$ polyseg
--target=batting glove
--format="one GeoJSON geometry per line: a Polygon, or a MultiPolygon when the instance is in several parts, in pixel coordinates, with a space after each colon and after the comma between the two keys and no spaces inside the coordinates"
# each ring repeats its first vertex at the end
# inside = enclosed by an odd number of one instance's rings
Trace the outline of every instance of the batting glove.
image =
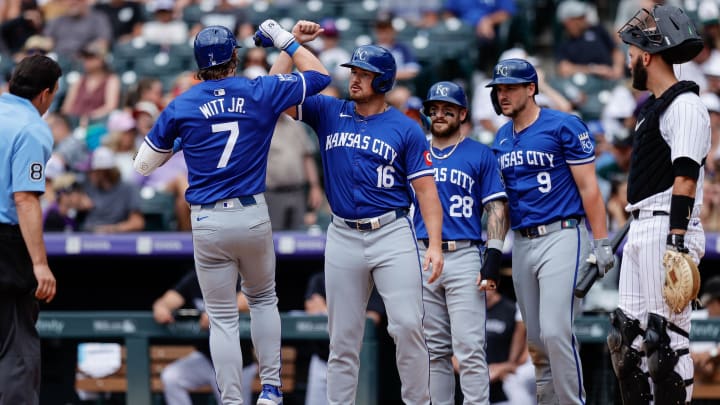
{"type": "Polygon", "coordinates": [[[253,38],[255,42],[256,46],[269,47],[274,46],[280,50],[284,50],[293,43],[296,41],[293,35],[282,27],[279,23],[272,19],[268,19],[261,23],[253,38]]]}
{"type": "Polygon", "coordinates": [[[598,267],[598,274],[601,278],[614,267],[615,259],[614,255],[612,251],[611,244],[608,238],[601,239],[594,239],[594,254],[595,262],[598,267]]]}
{"type": "Polygon", "coordinates": [[[484,256],[483,264],[480,271],[483,280],[494,280],[496,287],[499,285],[500,273],[501,262],[502,258],[502,252],[495,248],[486,248],[484,256]]]}
{"type": "Polygon", "coordinates": [[[685,247],[684,242],[684,234],[671,234],[673,233],[667,235],[666,243],[669,250],[674,250],[681,253],[689,253],[689,249],[685,247]]]}

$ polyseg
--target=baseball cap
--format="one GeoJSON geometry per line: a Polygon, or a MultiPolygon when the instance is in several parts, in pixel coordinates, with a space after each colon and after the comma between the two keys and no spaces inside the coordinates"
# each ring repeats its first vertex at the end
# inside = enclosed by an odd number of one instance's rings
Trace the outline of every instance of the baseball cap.
{"type": "Polygon", "coordinates": [[[54,46],[54,40],[50,37],[39,35],[33,35],[28,37],[23,46],[23,51],[27,53],[32,52],[37,52],[46,53],[51,52],[54,46]]]}
{"type": "Polygon", "coordinates": [[[91,160],[91,170],[103,170],[116,168],[115,154],[110,148],[103,146],[99,146],[93,153],[91,160]]]}
{"type": "Polygon", "coordinates": [[[328,37],[339,37],[339,32],[334,20],[335,19],[329,18],[324,18],[320,23],[321,28],[325,31],[321,34],[328,37]]]}
{"type": "Polygon", "coordinates": [[[714,299],[720,298],[720,276],[716,276],[709,279],[705,284],[703,290],[704,291],[700,298],[700,302],[702,306],[707,306],[708,303],[714,299]]]}
{"type": "Polygon", "coordinates": [[[714,93],[706,92],[701,95],[700,98],[702,102],[710,112],[720,113],[720,97],[714,93]]]}
{"type": "Polygon", "coordinates": [[[557,21],[563,21],[568,19],[586,16],[588,11],[586,4],[583,2],[575,0],[566,0],[561,3],[558,7],[557,12],[557,21]]]}
{"type": "Polygon", "coordinates": [[[108,132],[123,132],[131,130],[135,128],[136,124],[135,120],[130,113],[122,110],[116,110],[111,112],[108,118],[107,127],[108,132]]]}
{"type": "Polygon", "coordinates": [[[65,169],[65,165],[62,159],[56,155],[52,155],[46,164],[45,169],[45,177],[51,180],[59,177],[65,174],[66,170],[65,169]]]}
{"type": "Polygon", "coordinates": [[[719,23],[720,9],[718,5],[715,0],[703,0],[698,7],[697,13],[703,25],[711,25],[719,23]]]}
{"type": "Polygon", "coordinates": [[[378,13],[374,24],[376,28],[384,28],[393,27],[392,22],[394,17],[392,13],[385,11],[381,11],[383,12],[378,13]]]}
{"type": "Polygon", "coordinates": [[[159,110],[157,106],[153,102],[147,101],[140,101],[135,104],[133,112],[133,118],[137,118],[139,113],[145,113],[149,115],[155,120],[159,114],[159,110]]]}
{"type": "Polygon", "coordinates": [[[91,42],[84,47],[80,51],[80,55],[84,57],[91,57],[93,56],[103,58],[107,53],[107,49],[102,43],[98,42],[91,42]]]}
{"type": "Polygon", "coordinates": [[[156,0],[151,3],[152,9],[152,10],[156,12],[159,11],[169,11],[174,9],[175,4],[174,0],[156,0]]]}

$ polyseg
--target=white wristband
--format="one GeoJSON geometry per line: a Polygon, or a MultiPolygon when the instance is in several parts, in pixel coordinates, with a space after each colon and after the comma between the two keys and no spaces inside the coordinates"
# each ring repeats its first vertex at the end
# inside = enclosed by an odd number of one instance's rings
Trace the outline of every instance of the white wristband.
{"type": "Polygon", "coordinates": [[[500,240],[496,239],[490,239],[489,241],[488,239],[486,246],[489,250],[489,248],[494,248],[500,251],[502,251],[503,250],[504,242],[500,240]]]}

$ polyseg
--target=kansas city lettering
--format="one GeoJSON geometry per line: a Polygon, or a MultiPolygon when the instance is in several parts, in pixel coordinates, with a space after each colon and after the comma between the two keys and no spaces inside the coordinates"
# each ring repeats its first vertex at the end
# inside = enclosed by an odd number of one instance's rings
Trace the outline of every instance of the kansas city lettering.
{"type": "Polygon", "coordinates": [[[230,113],[245,113],[244,106],[245,100],[241,97],[231,97],[227,104],[228,106],[226,110],[226,98],[217,98],[210,101],[199,106],[198,107],[201,112],[206,119],[210,118],[218,114],[225,113],[226,111],[230,113]]]}
{"type": "Polygon", "coordinates": [[[456,169],[450,169],[446,167],[439,168],[435,166],[434,171],[434,177],[436,182],[445,182],[449,181],[451,183],[459,186],[468,191],[468,193],[472,193],[472,189],[475,183],[475,180],[471,176],[464,172],[460,170],[456,169]]]}
{"type": "Polygon", "coordinates": [[[344,147],[355,148],[365,150],[369,150],[377,155],[381,156],[391,164],[394,162],[398,155],[398,154],[392,147],[392,146],[379,139],[373,139],[371,136],[345,132],[336,133],[326,136],[325,151],[338,147],[344,147]]]}
{"type": "Polygon", "coordinates": [[[554,154],[539,151],[529,150],[521,150],[517,151],[513,151],[502,154],[498,159],[501,170],[509,167],[523,165],[537,166],[550,167],[554,167],[553,159],[554,154]]]}

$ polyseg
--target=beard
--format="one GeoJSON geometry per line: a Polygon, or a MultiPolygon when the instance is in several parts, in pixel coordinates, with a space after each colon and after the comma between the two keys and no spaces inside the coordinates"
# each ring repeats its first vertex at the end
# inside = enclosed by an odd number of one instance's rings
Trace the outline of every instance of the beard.
{"type": "Polygon", "coordinates": [[[435,124],[432,125],[432,135],[439,138],[448,138],[456,134],[459,130],[461,123],[458,121],[454,121],[452,122],[446,121],[444,129],[440,130],[435,129],[435,124]]]}
{"type": "Polygon", "coordinates": [[[632,87],[638,90],[642,91],[647,90],[647,84],[648,74],[647,70],[642,63],[641,58],[637,58],[632,70],[632,87]]]}

